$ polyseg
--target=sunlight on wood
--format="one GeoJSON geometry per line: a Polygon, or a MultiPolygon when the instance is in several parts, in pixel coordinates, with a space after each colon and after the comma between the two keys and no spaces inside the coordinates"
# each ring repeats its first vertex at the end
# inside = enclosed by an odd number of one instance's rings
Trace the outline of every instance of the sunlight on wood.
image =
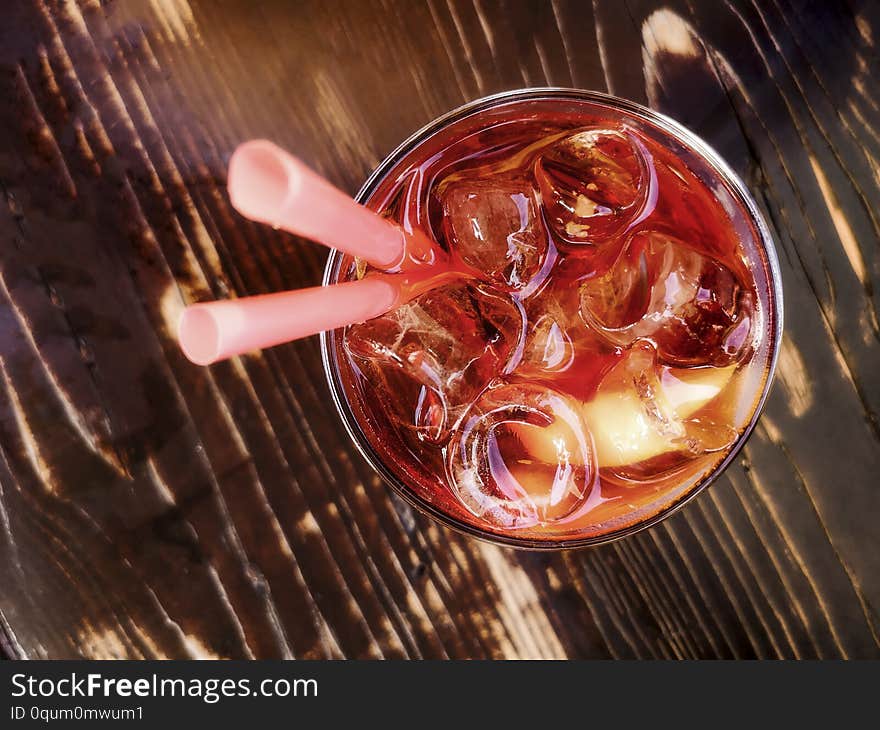
{"type": "Polygon", "coordinates": [[[697,57],[700,52],[699,44],[692,26],[674,11],[664,8],[654,12],[642,23],[642,39],[645,51],[652,56],[662,52],[688,57],[697,57]]]}
{"type": "Polygon", "coordinates": [[[153,11],[164,27],[166,38],[185,44],[193,37],[198,38],[197,26],[188,0],[149,0],[153,11]]]}
{"type": "Polygon", "coordinates": [[[814,155],[810,154],[809,160],[838,237],[850,264],[859,281],[863,284],[867,283],[868,277],[862,254],[855,236],[823,170],[814,155]]]}
{"type": "Polygon", "coordinates": [[[541,603],[534,585],[521,566],[507,557],[511,554],[495,546],[483,543],[480,549],[501,596],[501,602],[498,609],[514,644],[518,657],[525,659],[555,659],[566,658],[566,653],[541,603]]]}
{"type": "Polygon", "coordinates": [[[805,362],[797,347],[787,336],[782,342],[777,367],[777,373],[789,396],[787,403],[793,415],[798,418],[804,415],[811,407],[813,400],[811,380],[805,362]]]}

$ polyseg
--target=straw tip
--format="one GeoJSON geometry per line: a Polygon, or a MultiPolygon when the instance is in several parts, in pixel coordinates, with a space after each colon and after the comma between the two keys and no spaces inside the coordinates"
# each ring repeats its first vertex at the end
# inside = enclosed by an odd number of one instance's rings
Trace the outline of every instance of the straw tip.
{"type": "Polygon", "coordinates": [[[178,326],[178,339],[182,350],[187,359],[198,365],[210,365],[219,358],[220,333],[215,319],[208,308],[193,305],[186,308],[181,315],[178,326]]]}
{"type": "Polygon", "coordinates": [[[232,205],[246,217],[271,224],[277,224],[276,218],[282,209],[291,189],[295,185],[294,171],[288,161],[288,154],[272,142],[260,139],[248,141],[238,146],[230,159],[228,172],[227,187],[232,205]]]}

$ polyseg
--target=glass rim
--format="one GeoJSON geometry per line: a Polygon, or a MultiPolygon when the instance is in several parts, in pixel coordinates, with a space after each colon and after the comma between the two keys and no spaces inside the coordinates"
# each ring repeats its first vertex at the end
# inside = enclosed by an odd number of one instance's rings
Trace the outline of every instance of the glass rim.
{"type": "MultiPolygon", "coordinates": [[[[782,339],[784,308],[781,272],[774,240],[767,224],[747,186],[713,147],[674,119],[632,101],[601,92],[561,87],[530,87],[497,93],[470,101],[436,118],[413,133],[384,158],[368,177],[355,196],[357,202],[364,204],[390,170],[418,144],[454,122],[508,102],[544,99],[571,99],[596,103],[620,110],[649,122],[683,143],[699,155],[724,182],[747,213],[758,234],[758,242],[765,255],[769,281],[768,295],[773,326],[770,330],[769,361],[760,395],[748,423],[723,459],[719,462],[694,486],[667,506],[647,518],[603,534],[558,540],[548,540],[499,534],[462,521],[443,511],[418,495],[390,470],[366,438],[348,402],[340,377],[335,345],[336,330],[320,332],[320,345],[323,367],[335,407],[352,442],[373,470],[410,506],[458,532],[492,544],[534,551],[558,551],[607,544],[635,534],[656,525],[683,507],[712,484],[736,458],[753,431],[766,403],[774,378],[782,339]]],[[[338,249],[332,249],[328,257],[322,282],[324,286],[335,283],[344,256],[338,249]]]]}

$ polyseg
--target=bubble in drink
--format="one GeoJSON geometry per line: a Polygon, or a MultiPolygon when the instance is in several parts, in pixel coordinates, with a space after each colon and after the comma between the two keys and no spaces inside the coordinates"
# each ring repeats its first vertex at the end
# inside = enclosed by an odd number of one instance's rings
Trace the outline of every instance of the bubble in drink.
{"type": "Polygon", "coordinates": [[[483,179],[466,177],[452,180],[443,185],[442,192],[444,229],[451,249],[457,253],[464,262],[497,284],[515,291],[523,291],[539,271],[547,250],[547,234],[540,220],[540,212],[532,184],[527,178],[499,175],[493,178],[483,179]]]}
{"type": "MultiPolygon", "coordinates": [[[[607,106],[568,100],[529,100],[458,121],[405,155],[375,188],[367,204],[404,225],[430,231],[448,256],[425,272],[425,282],[448,281],[380,318],[348,328],[336,342],[342,386],[367,443],[410,496],[456,524],[508,540],[550,545],[607,535],[657,515],[691,492],[740,442],[761,397],[775,346],[772,334],[778,311],[769,278],[771,269],[748,212],[711,165],[660,128],[607,106]]],[[[370,274],[348,261],[348,278],[370,274]]]]}
{"type": "Polygon", "coordinates": [[[628,346],[640,338],[649,338],[656,344],[663,362],[682,365],[728,364],[742,357],[750,342],[752,295],[726,266],[675,237],[654,231],[646,231],[634,235],[628,242],[621,258],[605,273],[587,280],[581,286],[581,313],[588,324],[616,345],[628,346]]]}
{"type": "Polygon", "coordinates": [[[521,347],[522,313],[509,297],[467,282],[457,282],[433,289],[385,315],[351,327],[345,333],[346,350],[385,401],[384,405],[394,416],[395,424],[412,433],[421,441],[440,444],[473,401],[521,347]]]}

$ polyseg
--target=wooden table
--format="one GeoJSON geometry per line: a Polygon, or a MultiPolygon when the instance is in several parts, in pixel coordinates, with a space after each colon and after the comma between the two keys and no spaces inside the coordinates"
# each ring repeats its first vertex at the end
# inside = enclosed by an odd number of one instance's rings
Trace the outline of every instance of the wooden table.
{"type": "Polygon", "coordinates": [[[880,328],[878,324],[880,193],[880,2],[644,0],[446,0],[412,1],[17,0],[4,5],[0,41],[0,622],[8,654],[33,657],[879,657],[880,620],[880,328]],[[712,488],[661,526],[608,547],[558,554],[528,554],[485,545],[438,527],[394,498],[353,450],[330,404],[315,338],[203,369],[185,362],[174,339],[175,320],[184,302],[317,284],[327,252],[319,247],[241,220],[231,209],[223,186],[228,155],[241,139],[267,136],[295,152],[352,193],[378,161],[412,130],[466,100],[504,89],[540,84],[607,90],[671,114],[713,143],[748,183],[776,233],[783,272],[788,319],[777,379],[764,416],[741,456],[712,488]]]}

